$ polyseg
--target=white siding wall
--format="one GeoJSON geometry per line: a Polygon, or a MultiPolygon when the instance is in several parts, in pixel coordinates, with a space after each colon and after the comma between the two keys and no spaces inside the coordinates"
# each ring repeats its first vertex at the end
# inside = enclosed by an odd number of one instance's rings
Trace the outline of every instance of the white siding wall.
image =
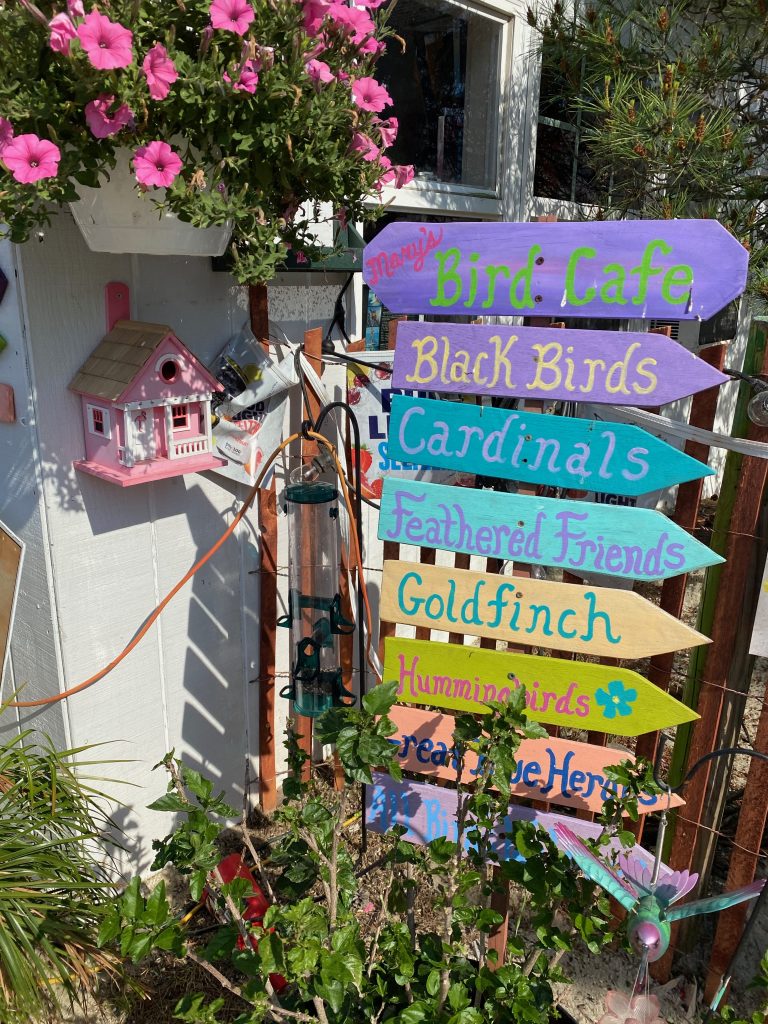
{"type": "MultiPolygon", "coordinates": [[[[72,470],[72,461],[84,455],[80,401],[66,386],[105,332],[104,285],[114,279],[130,284],[133,318],[168,323],[196,355],[206,363],[247,318],[247,291],[234,285],[229,275],[212,273],[209,260],[91,254],[67,213],[57,217],[42,242],[0,249],[0,264],[11,279],[14,257],[21,267],[21,289],[12,284],[0,311],[0,328],[10,345],[0,358],[0,380],[14,384],[21,422],[0,428],[0,518],[29,545],[5,690],[29,680],[25,696],[36,697],[71,687],[101,668],[127,643],[156,604],[231,522],[246,489],[214,474],[189,475],[125,490],[72,470]],[[42,466],[42,496],[35,473],[42,466]],[[54,641],[59,628],[60,659],[54,641]]],[[[164,775],[149,770],[171,748],[220,784],[237,808],[241,804],[245,753],[253,755],[253,777],[258,771],[258,689],[247,681],[258,676],[258,521],[250,512],[237,532],[181,592],[130,656],[107,678],[69,700],[20,719],[48,731],[59,744],[109,743],[100,756],[128,759],[106,771],[121,782],[108,788],[125,804],[114,814],[127,833],[126,870],[148,865],[151,839],[164,833],[171,817],[144,809],[165,787],[164,775]]],[[[271,290],[272,313],[293,340],[299,341],[306,326],[328,323],[343,277],[280,279],[271,290]]],[[[278,737],[284,724],[285,702],[278,701],[278,737]]],[[[288,669],[284,643],[278,672],[288,669]]]]}

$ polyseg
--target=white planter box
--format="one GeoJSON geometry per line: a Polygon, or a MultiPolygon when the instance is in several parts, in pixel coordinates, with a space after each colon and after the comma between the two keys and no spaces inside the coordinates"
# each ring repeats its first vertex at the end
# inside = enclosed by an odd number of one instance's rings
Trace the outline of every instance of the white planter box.
{"type": "Polygon", "coordinates": [[[144,194],[139,193],[130,165],[130,155],[127,151],[118,155],[118,162],[109,179],[103,178],[101,187],[93,188],[77,185],[80,200],[70,204],[72,214],[90,250],[97,252],[171,255],[220,256],[225,252],[232,230],[230,224],[202,229],[180,221],[173,213],[159,213],[154,201],[162,201],[165,189],[150,189],[144,194]]]}

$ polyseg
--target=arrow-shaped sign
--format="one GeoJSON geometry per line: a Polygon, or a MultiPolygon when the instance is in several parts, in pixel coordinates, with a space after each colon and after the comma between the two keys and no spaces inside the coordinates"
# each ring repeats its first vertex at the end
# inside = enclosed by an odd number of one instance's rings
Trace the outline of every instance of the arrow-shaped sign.
{"type": "Polygon", "coordinates": [[[596,572],[631,579],[658,580],[724,561],[722,557],[695,539],[661,513],[652,509],[610,506],[386,478],[384,483],[378,534],[380,539],[558,568],[573,572],[596,572]]]}
{"type": "MultiPolygon", "coordinates": [[[[399,825],[406,829],[402,839],[415,845],[423,845],[441,837],[455,842],[458,837],[457,822],[458,794],[455,790],[409,780],[397,782],[386,774],[373,772],[373,786],[366,787],[365,806],[366,826],[374,832],[382,834],[399,825]]],[[[565,824],[581,838],[595,840],[602,834],[603,825],[586,820],[511,804],[505,818],[496,827],[495,851],[501,860],[524,860],[523,855],[516,849],[512,835],[515,821],[528,821],[547,830],[554,839],[554,826],[559,823],[565,824]]],[[[642,846],[636,845],[632,847],[632,854],[641,860],[651,873],[655,859],[642,846]]],[[[623,849],[618,838],[613,837],[604,849],[613,853],[620,853],[623,849]]],[[[469,842],[465,831],[464,842],[467,847],[469,842]]]]}
{"type": "Polygon", "coordinates": [[[644,406],[659,406],[731,380],[675,341],[659,334],[405,321],[398,325],[392,384],[401,388],[474,395],[644,406]]]}
{"type": "MultiPolygon", "coordinates": [[[[607,798],[626,796],[626,789],[608,779],[605,769],[626,760],[634,763],[634,756],[621,750],[557,738],[549,737],[545,739],[523,739],[515,755],[515,768],[510,777],[512,797],[544,801],[580,810],[600,813],[607,798]]],[[[397,705],[390,709],[389,716],[398,729],[389,739],[398,749],[399,765],[405,770],[457,781],[459,765],[453,739],[455,721],[452,716],[397,705]]],[[[637,810],[642,814],[667,808],[667,796],[643,793],[638,797],[637,810]]],[[[467,749],[462,768],[462,782],[470,784],[480,772],[478,755],[467,749]]],[[[680,806],[684,801],[675,794],[671,799],[671,806],[680,806]]]]}
{"type": "Polygon", "coordinates": [[[713,474],[713,470],[636,426],[576,418],[541,415],[440,400],[393,396],[388,437],[388,457],[407,462],[530,483],[577,488],[626,495],[637,495],[713,474]]]}
{"type": "Polygon", "coordinates": [[[389,560],[384,563],[380,615],[385,621],[495,638],[540,647],[622,658],[639,658],[710,642],[707,638],[633,592],[495,575],[466,570],[389,560]]]}
{"type": "MultiPolygon", "coordinates": [[[[440,707],[459,712],[488,713],[486,701],[505,701],[517,687],[524,687],[528,717],[536,721],[563,727],[599,731],[622,736],[635,736],[696,720],[699,716],[692,710],[632,670],[620,667],[429,641],[390,637],[385,640],[384,679],[399,681],[399,702],[440,707]]],[[[695,643],[705,642],[699,634],[694,634],[695,643]]],[[[630,603],[636,616],[638,600],[630,603]]]]}
{"type": "Polygon", "coordinates": [[[388,308],[395,313],[429,313],[439,315],[549,315],[561,317],[708,319],[741,294],[746,284],[748,255],[744,247],[715,220],[626,221],[527,223],[458,222],[436,225],[402,222],[387,225],[364,250],[364,279],[388,308]]]}

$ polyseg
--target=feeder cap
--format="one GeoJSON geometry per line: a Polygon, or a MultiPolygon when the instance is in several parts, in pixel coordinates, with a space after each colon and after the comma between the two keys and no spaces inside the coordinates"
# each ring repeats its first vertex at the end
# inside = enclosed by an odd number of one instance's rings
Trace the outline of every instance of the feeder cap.
{"type": "Polygon", "coordinates": [[[299,504],[319,504],[334,501],[338,496],[336,488],[330,484],[322,482],[290,484],[286,489],[286,499],[299,504]]]}

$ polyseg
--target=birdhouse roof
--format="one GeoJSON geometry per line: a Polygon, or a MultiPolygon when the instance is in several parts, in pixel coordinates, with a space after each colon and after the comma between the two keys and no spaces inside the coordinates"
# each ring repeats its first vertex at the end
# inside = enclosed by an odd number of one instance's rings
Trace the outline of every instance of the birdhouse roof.
{"type": "Polygon", "coordinates": [[[125,320],[119,320],[104,338],[82,366],[70,385],[71,390],[110,401],[118,401],[140,374],[162,342],[170,336],[189,356],[206,377],[210,378],[210,389],[218,389],[220,385],[183,345],[168,325],[125,320]]]}

